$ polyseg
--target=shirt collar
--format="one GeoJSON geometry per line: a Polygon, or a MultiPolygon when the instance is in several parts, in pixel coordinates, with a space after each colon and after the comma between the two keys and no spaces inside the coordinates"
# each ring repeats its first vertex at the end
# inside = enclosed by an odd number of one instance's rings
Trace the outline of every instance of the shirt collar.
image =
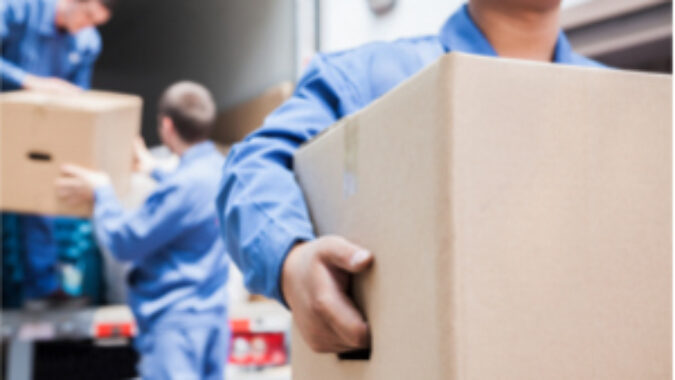
{"type": "Polygon", "coordinates": [[[42,2],[43,6],[42,11],[39,22],[39,31],[44,35],[53,35],[57,34],[56,21],[56,8],[58,0],[46,0],[42,2]]]}
{"type": "Polygon", "coordinates": [[[212,141],[207,140],[196,144],[187,149],[183,154],[180,159],[180,164],[183,165],[192,162],[201,158],[215,151],[216,149],[212,141]]]}
{"type": "MultiPolygon", "coordinates": [[[[454,51],[480,55],[497,57],[497,53],[478,27],[473,20],[469,12],[468,5],[465,4],[449,18],[441,29],[439,38],[446,52],[454,51]]],[[[562,30],[559,34],[554,53],[554,62],[559,63],[572,63],[573,53],[571,46],[562,30]]]]}

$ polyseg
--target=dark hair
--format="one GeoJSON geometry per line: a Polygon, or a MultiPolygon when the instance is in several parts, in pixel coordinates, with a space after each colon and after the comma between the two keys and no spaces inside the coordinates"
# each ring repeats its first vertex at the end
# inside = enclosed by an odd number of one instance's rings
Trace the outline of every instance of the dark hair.
{"type": "Polygon", "coordinates": [[[206,139],[210,136],[213,125],[215,119],[216,107],[210,92],[203,86],[197,83],[188,81],[182,81],[172,85],[164,91],[160,99],[158,107],[159,115],[167,117],[171,119],[180,137],[187,143],[195,143],[206,139]]]}

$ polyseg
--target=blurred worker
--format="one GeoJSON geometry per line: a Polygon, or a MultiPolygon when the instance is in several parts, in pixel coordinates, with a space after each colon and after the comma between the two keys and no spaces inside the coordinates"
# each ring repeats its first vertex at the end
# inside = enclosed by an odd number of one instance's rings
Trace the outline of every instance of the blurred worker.
{"type": "Polygon", "coordinates": [[[101,38],[95,27],[103,24],[110,20],[113,0],[3,0],[0,4],[0,36],[2,43],[2,54],[0,69],[3,91],[22,88],[27,89],[55,91],[72,91],[78,88],[89,89],[93,66],[101,50],[101,38]]]}
{"type": "Polygon", "coordinates": [[[268,117],[263,126],[231,149],[225,168],[221,191],[218,198],[219,215],[228,251],[242,271],[250,290],[285,302],[293,312],[299,332],[314,350],[324,352],[339,352],[368,347],[370,340],[369,327],[346,293],[350,276],[367,268],[373,261],[373,253],[340,237],[316,237],[301,190],[294,178],[292,167],[293,154],[298,147],[341,118],[363,108],[447,52],[460,52],[491,56],[499,56],[584,66],[599,66],[599,64],[574,53],[566,37],[559,29],[560,0],[471,0],[450,17],[437,35],[403,39],[388,43],[373,43],[347,51],[317,55],[300,80],[293,97],[268,117]]]}
{"type": "MultiPolygon", "coordinates": [[[[89,88],[93,65],[101,50],[101,39],[95,27],[110,20],[114,0],[1,0],[0,5],[0,38],[2,49],[0,63],[1,85],[2,91],[25,89],[56,92],[71,92],[89,88]]],[[[53,218],[37,216],[19,216],[22,243],[26,251],[24,291],[25,298],[32,300],[48,297],[56,302],[65,298],[60,290],[57,263],[57,250],[54,234],[53,218]]]]}
{"type": "Polygon", "coordinates": [[[226,310],[227,302],[226,284],[229,260],[220,237],[214,201],[218,190],[219,173],[225,160],[208,139],[215,117],[215,106],[210,93],[201,85],[191,82],[179,82],[166,89],[159,102],[159,137],[171,151],[180,156],[180,163],[174,172],[166,173],[156,169],[155,163],[141,139],[135,146],[137,169],[150,173],[160,184],[137,211],[125,212],[114,192],[107,174],[72,165],[63,166],[64,176],[57,181],[57,194],[70,203],[94,202],[94,225],[99,244],[109,250],[118,260],[131,262],[131,271],[128,277],[129,301],[140,332],[134,345],[142,356],[139,371],[143,379],[219,379],[223,376],[229,340],[226,310]]]}

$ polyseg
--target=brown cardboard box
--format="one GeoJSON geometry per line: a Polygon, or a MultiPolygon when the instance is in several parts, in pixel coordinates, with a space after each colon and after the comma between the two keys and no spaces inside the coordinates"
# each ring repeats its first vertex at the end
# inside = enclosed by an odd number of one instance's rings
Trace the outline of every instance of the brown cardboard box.
{"type": "Polygon", "coordinates": [[[230,145],[243,139],[250,133],[261,126],[265,118],[291,96],[294,87],[292,83],[288,82],[284,82],[267,90],[261,95],[229,109],[219,114],[216,120],[214,131],[212,135],[213,140],[223,145],[230,145]]]}
{"type": "Polygon", "coordinates": [[[548,379],[671,379],[671,77],[449,54],[359,113],[344,119],[298,151],[294,164],[318,234],[337,233],[373,251],[376,261],[371,271],[356,280],[355,291],[372,328],[372,352],[369,361],[339,360],[335,354],[314,354],[296,333],[291,361],[296,380],[469,379],[548,379]]]}
{"type": "Polygon", "coordinates": [[[132,162],[132,141],[139,132],[141,112],[141,99],[135,96],[93,91],[72,95],[56,95],[32,92],[13,92],[0,95],[1,138],[0,168],[2,175],[0,191],[0,209],[8,211],[58,215],[89,216],[92,207],[84,206],[73,207],[65,204],[58,199],[54,190],[54,183],[60,172],[60,166],[67,162],[105,171],[110,174],[117,192],[123,193],[128,185],[132,162]]]}

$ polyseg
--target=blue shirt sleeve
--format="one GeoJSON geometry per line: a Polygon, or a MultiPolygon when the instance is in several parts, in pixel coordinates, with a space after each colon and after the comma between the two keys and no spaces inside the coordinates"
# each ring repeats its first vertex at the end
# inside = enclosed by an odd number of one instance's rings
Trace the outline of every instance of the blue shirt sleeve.
{"type": "Polygon", "coordinates": [[[184,224],[183,222],[188,212],[185,208],[183,190],[176,186],[163,184],[151,195],[139,209],[129,212],[125,211],[115,195],[114,190],[110,185],[96,189],[93,219],[98,242],[109,250],[118,260],[127,261],[137,261],[157,251],[179,235],[184,224]]]}
{"type": "MultiPolygon", "coordinates": [[[[21,24],[25,22],[27,15],[27,10],[24,2],[13,0],[0,1],[0,46],[4,46],[9,38],[10,28],[14,25],[21,24]]],[[[12,87],[21,87],[26,75],[24,70],[0,56],[0,75],[2,82],[8,84],[12,87]]]]}
{"type": "Polygon", "coordinates": [[[26,76],[26,72],[22,69],[3,58],[0,57],[0,73],[2,82],[11,86],[12,87],[23,87],[23,83],[26,76]]]}
{"type": "Polygon", "coordinates": [[[313,229],[302,193],[293,175],[293,153],[299,146],[336,121],[342,113],[344,101],[352,96],[340,71],[322,56],[318,56],[310,65],[299,83],[293,96],[266,119],[263,126],[231,149],[226,162],[217,205],[223,236],[230,254],[234,261],[242,271],[246,285],[251,292],[261,294],[284,302],[280,289],[280,275],[283,262],[293,243],[314,239],[313,229]]]}

